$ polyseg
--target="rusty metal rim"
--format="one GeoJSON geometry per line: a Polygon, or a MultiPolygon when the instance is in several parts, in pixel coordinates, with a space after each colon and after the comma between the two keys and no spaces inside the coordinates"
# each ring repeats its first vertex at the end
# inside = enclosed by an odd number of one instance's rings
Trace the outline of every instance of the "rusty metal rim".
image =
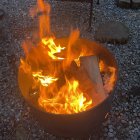
{"type": "MultiPolygon", "coordinates": [[[[48,112],[45,111],[33,105],[28,101],[27,102],[30,106],[36,110],[41,111],[39,112],[45,113],[49,115],[60,116],[70,117],[71,116],[77,116],[81,114],[85,114],[87,112],[93,111],[94,110],[98,108],[100,108],[98,107],[105,103],[108,99],[109,98],[114,96],[114,91],[116,88],[119,74],[118,73],[118,65],[116,60],[112,53],[106,48],[105,48],[107,51],[114,59],[115,64],[116,68],[116,78],[113,90],[109,93],[109,96],[100,103],[97,105],[85,111],[79,112],[80,113],[68,114],[55,114],[48,112]]],[[[81,38],[79,39],[85,40],[90,42],[94,42],[93,41],[86,39],[81,38]]],[[[97,44],[103,48],[103,44],[97,43],[96,41],[97,44]]],[[[58,38],[61,39],[66,39],[64,38],[58,38]]]]}

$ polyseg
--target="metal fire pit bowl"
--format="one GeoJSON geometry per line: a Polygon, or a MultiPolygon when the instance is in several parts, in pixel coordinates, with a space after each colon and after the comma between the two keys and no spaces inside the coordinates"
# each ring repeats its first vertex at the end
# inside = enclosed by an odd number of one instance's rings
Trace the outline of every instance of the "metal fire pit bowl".
{"type": "MultiPolygon", "coordinates": [[[[80,48],[80,47],[84,47],[86,48],[88,52],[90,52],[94,54],[104,61],[108,66],[114,67],[116,68],[115,79],[115,83],[113,89],[113,90],[109,95],[103,102],[92,108],[86,111],[75,114],[53,114],[43,111],[37,107],[34,103],[30,101],[29,92],[29,86],[31,82],[29,78],[19,69],[18,77],[20,81],[19,86],[23,96],[30,106],[34,115],[37,119],[44,127],[47,131],[54,134],[59,136],[70,137],[79,137],[88,135],[98,128],[102,123],[105,119],[108,112],[110,111],[113,97],[114,95],[114,88],[115,88],[118,76],[118,69],[116,61],[113,55],[104,47],[103,48],[101,44],[84,39],[79,39],[76,43],[75,45],[80,48]]],[[[57,43],[61,45],[62,46],[66,46],[68,42],[68,38],[60,38],[55,41],[57,45],[57,43]]]]}

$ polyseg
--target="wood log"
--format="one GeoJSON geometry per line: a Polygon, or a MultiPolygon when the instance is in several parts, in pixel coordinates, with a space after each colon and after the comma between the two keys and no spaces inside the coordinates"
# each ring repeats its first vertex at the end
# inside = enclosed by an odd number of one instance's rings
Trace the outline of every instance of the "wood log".
{"type": "MultiPolygon", "coordinates": [[[[71,79],[73,78],[79,81],[79,84],[80,88],[84,94],[85,94],[87,98],[90,97],[93,99],[93,106],[95,106],[102,102],[107,96],[105,93],[102,80],[100,73],[98,61],[98,58],[95,56],[83,56],[85,57],[81,57],[80,60],[81,64],[79,68],[74,61],[71,64],[64,72],[63,74],[69,79],[71,79]]],[[[63,79],[61,79],[63,82],[64,76],[63,78],[61,77],[63,79]]],[[[60,86],[61,87],[65,82],[60,86]]]]}
{"type": "Polygon", "coordinates": [[[79,87],[84,94],[84,97],[85,95],[87,99],[92,98],[93,100],[93,106],[95,106],[101,102],[102,100],[102,98],[100,98],[100,94],[97,94],[95,89],[94,86],[95,86],[89,76],[87,72],[84,67],[78,67],[74,61],[73,61],[70,66],[69,69],[68,68],[65,72],[66,77],[69,79],[75,78],[73,79],[78,80],[79,84],[79,87]]]}
{"type": "Polygon", "coordinates": [[[80,63],[81,63],[80,67],[83,67],[86,71],[93,84],[93,90],[94,88],[93,97],[93,101],[98,102],[100,102],[104,100],[107,96],[105,93],[103,85],[103,82],[101,76],[99,67],[98,58],[95,56],[85,56],[80,58],[80,63]],[[94,100],[95,99],[97,100],[94,100]]]}

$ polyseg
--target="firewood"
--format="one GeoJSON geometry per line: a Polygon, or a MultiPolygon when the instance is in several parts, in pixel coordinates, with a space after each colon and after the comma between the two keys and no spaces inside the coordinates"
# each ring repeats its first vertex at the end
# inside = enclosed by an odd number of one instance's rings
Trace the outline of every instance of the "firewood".
{"type": "Polygon", "coordinates": [[[75,78],[79,81],[80,90],[81,89],[83,93],[85,93],[92,98],[93,98],[93,96],[96,92],[94,86],[94,85],[87,72],[83,67],[79,67],[75,74],[74,73],[75,78]],[[93,92],[90,92],[91,91],[93,92]]]}
{"type": "Polygon", "coordinates": [[[78,67],[74,61],[73,61],[70,67],[65,72],[66,77],[68,77],[68,79],[75,78],[73,79],[78,80],[79,83],[79,87],[86,97],[88,100],[90,96],[91,99],[92,97],[93,102],[93,106],[95,106],[102,102],[102,101],[106,98],[102,96],[104,95],[98,93],[96,88],[97,88],[96,84],[94,83],[93,82],[90,77],[88,73],[84,67],[82,66],[78,67]]]}
{"type": "Polygon", "coordinates": [[[79,67],[83,67],[86,71],[88,74],[88,75],[93,83],[94,91],[95,89],[96,93],[95,95],[95,91],[93,97],[94,99],[96,95],[96,98],[98,98],[99,101],[101,101],[105,99],[107,95],[105,93],[102,80],[99,67],[98,58],[95,56],[84,56],[86,57],[81,57],[80,60],[81,66],[79,67]]]}

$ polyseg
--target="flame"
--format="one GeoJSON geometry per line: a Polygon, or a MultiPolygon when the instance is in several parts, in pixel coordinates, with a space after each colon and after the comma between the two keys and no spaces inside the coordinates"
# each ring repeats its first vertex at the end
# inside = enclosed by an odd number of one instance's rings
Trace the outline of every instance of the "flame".
{"type": "Polygon", "coordinates": [[[110,73],[106,76],[108,77],[104,77],[106,78],[104,86],[104,88],[106,92],[106,93],[110,93],[113,89],[116,78],[116,69],[114,67],[108,66],[101,60],[99,63],[100,72],[107,73],[108,72],[110,73]],[[109,75],[111,76],[108,76],[109,75]]]}
{"type": "Polygon", "coordinates": [[[44,3],[43,0],[37,0],[38,10],[38,12],[42,13],[41,17],[40,15],[39,18],[39,25],[40,33],[39,31],[40,35],[40,38],[42,38],[46,36],[46,35],[50,35],[51,31],[50,33],[50,15],[49,17],[51,9],[51,8],[49,4],[48,3],[44,3]]]}
{"type": "Polygon", "coordinates": [[[84,56],[84,54],[86,54],[83,49],[80,53],[81,54],[77,57],[79,58],[75,58],[74,61],[79,68],[81,64],[80,60],[80,57],[84,56]]]}
{"type": "MultiPolygon", "coordinates": [[[[51,113],[60,114],[69,114],[81,112],[86,110],[92,106],[92,98],[90,97],[85,93],[83,93],[79,87],[79,82],[75,79],[68,79],[65,74],[63,79],[65,82],[59,89],[58,86],[58,82],[60,79],[59,74],[61,74],[71,63],[74,59],[72,48],[73,45],[79,37],[80,32],[78,31],[80,30],[75,30],[70,34],[68,46],[64,47],[63,47],[59,45],[57,46],[54,41],[55,39],[50,30],[50,19],[49,15],[51,9],[49,4],[48,3],[44,3],[43,0],[38,0],[37,3],[37,7],[33,8],[31,11],[32,16],[36,16],[38,12],[42,14],[39,17],[39,35],[41,42],[35,48],[34,46],[31,42],[27,41],[23,43],[23,48],[26,56],[25,60],[21,60],[20,67],[22,70],[23,68],[26,73],[31,73],[33,80],[32,87],[30,88],[35,89],[39,89],[35,92],[38,92],[39,97],[38,98],[38,105],[44,110],[51,113]],[[66,58],[62,57],[56,56],[56,54],[61,53],[64,49],[66,53],[66,58]],[[59,61],[63,63],[60,66],[59,65],[59,61]]],[[[77,60],[75,57],[75,62],[80,60],[78,56],[77,60]]]]}
{"type": "MultiPolygon", "coordinates": [[[[69,67],[74,60],[78,67],[80,67],[80,57],[86,55],[83,49],[78,55],[74,53],[75,46],[74,45],[77,40],[78,40],[80,33],[78,29],[71,32],[67,46],[61,46],[55,44],[55,39],[51,32],[50,27],[50,13],[51,9],[50,5],[42,0],[37,0],[37,7],[34,7],[31,11],[31,15],[34,16],[38,13],[42,13],[39,16],[39,37],[40,41],[35,45],[30,41],[25,41],[22,46],[24,50],[25,55],[25,59],[21,59],[19,68],[23,70],[25,74],[29,74],[32,78],[32,85],[31,89],[37,89],[38,95],[37,102],[39,107],[48,112],[58,114],[69,114],[81,112],[91,108],[93,105],[93,99],[85,91],[83,92],[80,88],[79,82],[73,77],[69,79],[66,75],[65,72],[69,67]],[[65,57],[60,57],[55,54],[61,54],[61,52],[65,51],[65,57]],[[59,81],[64,81],[63,84],[59,85],[59,81]]],[[[109,85],[113,82],[114,75],[112,75],[109,85]]],[[[114,69],[110,68],[111,72],[114,69]]]]}
{"type": "Polygon", "coordinates": [[[50,50],[49,52],[48,50],[48,55],[53,59],[58,60],[56,59],[62,60],[65,58],[58,57],[53,54],[60,53],[62,53],[60,52],[66,48],[64,47],[59,46],[61,45],[57,46],[56,45],[54,42],[53,38],[48,38],[50,39],[44,38],[43,37],[42,42],[46,47],[47,45],[50,50]]]}
{"type": "Polygon", "coordinates": [[[72,31],[70,35],[68,44],[67,48],[66,55],[68,59],[65,60],[63,64],[63,68],[66,69],[69,65],[70,67],[71,62],[75,59],[76,61],[76,59],[72,50],[72,47],[74,43],[78,40],[79,36],[80,33],[78,29],[77,29],[73,31],[72,31]]]}
{"type": "Polygon", "coordinates": [[[20,60],[20,70],[21,68],[24,72],[25,73],[31,73],[31,67],[25,60],[21,59],[20,60]]]}
{"type": "Polygon", "coordinates": [[[53,77],[49,76],[45,76],[41,73],[43,72],[33,72],[32,74],[34,78],[36,78],[41,84],[42,85],[47,87],[49,85],[54,82],[58,80],[58,78],[53,77]]]}
{"type": "Polygon", "coordinates": [[[108,78],[106,78],[105,85],[104,87],[107,93],[110,93],[111,90],[112,92],[116,78],[115,73],[116,73],[116,69],[113,67],[108,67],[108,71],[109,71],[111,76],[108,78]]]}
{"type": "Polygon", "coordinates": [[[41,96],[40,95],[38,102],[39,100],[39,104],[44,110],[45,108],[45,111],[57,114],[71,114],[81,112],[87,110],[92,104],[92,99],[89,99],[89,100],[85,97],[83,92],[79,90],[79,85],[78,81],[74,80],[70,81],[67,81],[65,85],[60,89],[58,93],[54,96],[50,98],[47,97],[46,93],[44,94],[40,94],[41,96]]]}

